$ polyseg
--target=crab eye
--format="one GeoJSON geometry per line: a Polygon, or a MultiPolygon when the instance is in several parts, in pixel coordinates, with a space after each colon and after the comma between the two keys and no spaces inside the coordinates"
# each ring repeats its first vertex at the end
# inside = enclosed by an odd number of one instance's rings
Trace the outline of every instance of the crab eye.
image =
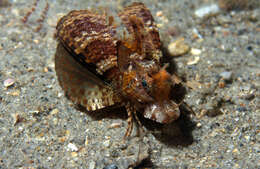
{"type": "Polygon", "coordinates": [[[141,80],[143,81],[141,82],[143,87],[145,87],[146,89],[147,85],[147,82],[145,80],[141,80]]]}

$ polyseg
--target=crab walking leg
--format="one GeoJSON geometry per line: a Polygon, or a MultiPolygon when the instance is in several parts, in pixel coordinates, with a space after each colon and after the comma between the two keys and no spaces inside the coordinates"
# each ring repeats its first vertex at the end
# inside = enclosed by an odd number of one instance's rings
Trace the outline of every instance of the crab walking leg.
{"type": "MultiPolygon", "coordinates": [[[[138,129],[142,129],[141,130],[143,136],[144,133],[144,129],[142,124],[138,116],[137,117],[137,112],[135,108],[134,109],[133,113],[136,120],[138,124],[138,129]]],[[[138,130],[138,131],[139,131],[140,130],[138,130]]]]}
{"type": "Polygon", "coordinates": [[[128,117],[127,121],[128,125],[124,138],[124,139],[130,136],[131,133],[133,128],[133,110],[130,104],[131,103],[127,103],[126,107],[125,105],[128,117]]]}

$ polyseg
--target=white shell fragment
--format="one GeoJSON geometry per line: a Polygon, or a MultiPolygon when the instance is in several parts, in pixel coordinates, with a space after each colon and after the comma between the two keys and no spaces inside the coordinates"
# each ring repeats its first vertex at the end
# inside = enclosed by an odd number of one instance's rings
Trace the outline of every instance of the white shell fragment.
{"type": "Polygon", "coordinates": [[[191,53],[193,55],[200,55],[201,54],[201,50],[196,48],[191,48],[190,54],[191,53]]]}
{"type": "Polygon", "coordinates": [[[194,59],[187,62],[187,65],[193,65],[198,63],[200,59],[199,55],[198,57],[197,55],[194,59]]]}
{"type": "Polygon", "coordinates": [[[3,83],[4,87],[8,87],[12,86],[15,82],[15,80],[10,78],[6,79],[3,83]]]}
{"type": "Polygon", "coordinates": [[[168,46],[168,50],[171,56],[180,56],[185,54],[189,52],[190,48],[184,41],[184,38],[179,38],[181,39],[178,39],[174,42],[170,43],[168,46]]]}
{"type": "Polygon", "coordinates": [[[217,14],[220,10],[218,5],[216,4],[210,4],[212,5],[205,6],[200,8],[195,11],[195,15],[200,18],[202,18],[206,16],[213,15],[217,14]]]}
{"type": "Polygon", "coordinates": [[[67,150],[70,151],[74,152],[78,151],[78,149],[76,145],[71,143],[69,143],[67,147],[67,150]]]}

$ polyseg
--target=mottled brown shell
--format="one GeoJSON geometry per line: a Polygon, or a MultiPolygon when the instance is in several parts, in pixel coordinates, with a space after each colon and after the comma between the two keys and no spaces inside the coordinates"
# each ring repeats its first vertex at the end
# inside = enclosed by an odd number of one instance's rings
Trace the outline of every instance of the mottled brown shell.
{"type": "Polygon", "coordinates": [[[136,2],[131,5],[128,6],[122,11],[118,14],[122,21],[126,26],[126,27],[130,34],[135,34],[136,40],[138,42],[142,42],[140,49],[136,49],[142,51],[140,52],[149,53],[155,60],[160,60],[162,54],[158,55],[160,52],[160,47],[161,45],[160,40],[159,33],[156,26],[155,25],[153,17],[150,12],[148,8],[145,7],[143,3],[140,3],[136,2]]]}
{"type": "Polygon", "coordinates": [[[81,10],[77,11],[73,10],[67,15],[60,19],[56,27],[57,31],[57,36],[62,44],[73,53],[74,53],[76,57],[82,61],[96,66],[96,71],[102,74],[113,67],[117,67],[117,40],[115,37],[116,32],[115,27],[108,25],[108,23],[106,15],[102,15],[86,10],[81,10]]]}

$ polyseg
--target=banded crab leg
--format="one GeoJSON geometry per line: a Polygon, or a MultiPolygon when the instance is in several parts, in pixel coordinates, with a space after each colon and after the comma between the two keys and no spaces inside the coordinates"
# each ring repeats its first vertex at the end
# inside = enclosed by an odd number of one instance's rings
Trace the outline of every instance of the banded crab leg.
{"type": "Polygon", "coordinates": [[[131,103],[127,103],[125,107],[127,112],[128,117],[127,121],[128,125],[126,132],[124,136],[124,139],[130,136],[133,128],[133,113],[132,109],[133,110],[131,105],[129,104],[131,103]]]}
{"type": "Polygon", "coordinates": [[[138,125],[141,129],[142,133],[144,133],[143,125],[142,125],[140,120],[138,116],[137,117],[137,112],[135,107],[131,106],[130,102],[129,104],[128,102],[126,106],[125,105],[128,117],[127,121],[128,125],[124,138],[124,139],[130,136],[132,132],[133,128],[133,122],[134,124],[133,117],[133,115],[136,120],[138,124],[138,125]]]}

